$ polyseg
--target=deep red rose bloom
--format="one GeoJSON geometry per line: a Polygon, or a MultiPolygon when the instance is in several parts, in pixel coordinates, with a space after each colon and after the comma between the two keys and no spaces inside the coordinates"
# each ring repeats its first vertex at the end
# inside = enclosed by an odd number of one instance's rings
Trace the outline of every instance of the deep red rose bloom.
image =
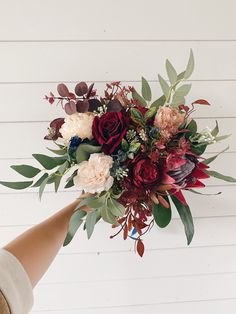
{"type": "Polygon", "coordinates": [[[100,117],[96,116],[94,119],[92,129],[93,135],[100,145],[102,145],[102,149],[106,154],[110,154],[114,152],[114,150],[118,147],[122,140],[129,126],[130,117],[124,112],[108,112],[100,117]]]}
{"type": "Polygon", "coordinates": [[[153,162],[151,159],[144,157],[138,157],[133,160],[128,166],[129,170],[129,174],[128,179],[135,187],[143,189],[147,189],[152,187],[160,182],[160,177],[161,177],[159,168],[157,162],[153,162]]]}

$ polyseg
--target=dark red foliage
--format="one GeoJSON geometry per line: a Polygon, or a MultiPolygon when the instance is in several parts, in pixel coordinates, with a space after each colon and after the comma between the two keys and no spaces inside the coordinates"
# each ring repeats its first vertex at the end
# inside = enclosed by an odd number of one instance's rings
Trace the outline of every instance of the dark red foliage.
{"type": "Polygon", "coordinates": [[[62,136],[61,135],[59,131],[61,127],[64,123],[64,118],[56,118],[58,119],[54,119],[50,124],[49,130],[49,134],[44,137],[44,139],[49,140],[54,140],[54,141],[58,139],[58,138],[62,136]]]}

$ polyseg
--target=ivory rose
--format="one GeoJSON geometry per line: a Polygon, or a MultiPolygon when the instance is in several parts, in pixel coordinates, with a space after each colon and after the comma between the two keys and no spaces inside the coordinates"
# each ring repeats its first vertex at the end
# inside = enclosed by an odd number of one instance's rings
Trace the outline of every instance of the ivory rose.
{"type": "Polygon", "coordinates": [[[90,155],[89,161],[84,161],[80,163],[78,169],[77,174],[74,178],[74,184],[80,189],[90,193],[100,193],[108,190],[112,187],[114,179],[110,174],[110,170],[112,166],[113,162],[113,158],[102,153],[95,153],[90,155]]]}
{"type": "Polygon", "coordinates": [[[168,139],[173,135],[177,133],[178,131],[179,126],[183,123],[185,119],[185,115],[184,113],[180,113],[178,109],[164,106],[159,108],[156,114],[154,121],[154,126],[158,127],[160,130],[161,135],[166,139],[168,139]]]}
{"type": "Polygon", "coordinates": [[[69,142],[72,137],[77,136],[81,138],[82,140],[86,138],[90,140],[93,138],[92,131],[92,126],[94,118],[94,114],[92,113],[75,113],[67,116],[64,123],[60,129],[60,132],[62,136],[65,145],[68,146],[69,142]]]}

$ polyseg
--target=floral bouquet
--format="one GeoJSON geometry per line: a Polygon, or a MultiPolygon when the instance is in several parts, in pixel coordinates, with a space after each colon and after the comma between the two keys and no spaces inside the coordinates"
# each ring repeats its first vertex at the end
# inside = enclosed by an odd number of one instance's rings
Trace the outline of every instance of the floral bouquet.
{"type": "Polygon", "coordinates": [[[57,88],[59,97],[51,93],[46,98],[51,105],[57,101],[66,113],[66,118],[57,118],[51,122],[45,139],[55,142],[56,149],[47,148],[58,156],[52,157],[41,154],[32,154],[44,169],[37,168],[27,165],[15,165],[10,167],[31,180],[20,182],[0,182],[7,187],[15,189],[24,189],[30,187],[39,187],[40,198],[47,184],[54,184],[56,193],[61,182],[62,177],[66,177],[64,189],[74,186],[83,193],[90,193],[80,203],[71,218],[68,233],[64,244],[66,245],[71,241],[79,226],[83,224],[89,239],[92,234],[96,223],[101,219],[119,229],[111,238],[123,232],[123,239],[130,238],[134,240],[136,250],[141,257],[144,252],[143,236],[156,224],[160,228],[166,227],[171,221],[171,206],[175,206],[183,223],[188,245],[192,240],[194,232],[193,220],[190,209],[182,192],[186,191],[201,194],[194,189],[205,187],[201,180],[211,176],[230,182],[236,182],[234,178],[226,176],[209,169],[209,165],[218,155],[206,159],[201,156],[208,146],[228,137],[228,135],[218,136],[219,130],[217,121],[214,130],[207,128],[202,131],[198,131],[196,121],[190,116],[198,105],[209,105],[208,101],[199,99],[189,104],[185,104],[185,97],[189,93],[191,85],[182,83],[192,75],[194,64],[194,58],[191,50],[186,70],[178,74],[171,63],[167,59],[166,66],[168,81],[164,80],[162,76],[157,76],[164,95],[153,101],[150,87],[146,79],[142,78],[141,95],[131,86],[125,87],[119,82],[114,82],[107,84],[103,95],[99,97],[93,84],[88,87],[84,81],[76,84],[74,92],[70,92],[66,84],[59,84],[57,88]],[[79,209],[86,205],[90,207],[91,211],[87,212],[79,209]]]}

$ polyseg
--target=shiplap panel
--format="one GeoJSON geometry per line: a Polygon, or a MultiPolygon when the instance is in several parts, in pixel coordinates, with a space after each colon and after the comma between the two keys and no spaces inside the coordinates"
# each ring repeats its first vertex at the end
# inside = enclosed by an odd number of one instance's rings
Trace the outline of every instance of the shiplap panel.
{"type": "Polygon", "coordinates": [[[119,4],[115,4],[111,1],[107,0],[102,0],[90,2],[86,2],[81,0],[70,0],[66,1],[58,0],[37,1],[23,0],[19,1],[9,0],[7,1],[1,1],[0,40],[76,40],[80,39],[85,40],[98,39],[165,39],[235,39],[235,18],[234,14],[235,10],[235,3],[233,0],[219,1],[208,0],[207,2],[203,0],[196,0],[192,1],[184,0],[165,2],[158,0],[150,0],[146,1],[136,0],[120,0],[119,4]],[[222,11],[226,17],[222,22],[222,11]]]}
{"type": "Polygon", "coordinates": [[[172,250],[148,251],[145,254],[145,258],[138,260],[138,256],[131,252],[121,255],[120,253],[93,255],[86,254],[70,255],[60,255],[58,256],[41,282],[42,286],[49,283],[69,283],[95,281],[105,281],[148,278],[156,277],[172,277],[209,274],[229,272],[236,272],[236,263],[235,246],[230,247],[214,247],[187,249],[189,248],[172,250]],[[154,268],[150,267],[155,260],[157,267],[154,268]],[[82,269],[89,269],[89,277],[87,272],[81,272],[82,269]]]}
{"type": "Polygon", "coordinates": [[[230,314],[235,314],[236,300],[228,298],[224,300],[207,300],[192,302],[194,301],[186,302],[176,302],[167,304],[147,305],[120,306],[89,309],[85,309],[81,310],[79,308],[72,310],[68,310],[36,311],[32,311],[32,314],[70,314],[77,314],[81,312],[84,314],[141,314],[145,313],[154,314],[158,313],[165,314],[181,313],[182,314],[196,314],[203,313],[212,314],[210,313],[219,314],[225,313],[230,314]]]}
{"type": "MultiPolygon", "coordinates": [[[[17,225],[32,225],[37,223],[51,215],[74,200],[79,194],[79,192],[71,191],[73,192],[59,192],[56,194],[53,192],[46,192],[43,197],[41,202],[39,201],[37,193],[28,193],[18,192],[14,193],[11,189],[12,194],[6,193],[0,195],[1,206],[0,211],[0,227],[10,225],[14,226],[17,225]]],[[[231,186],[207,187],[201,192],[210,193],[214,193],[221,191],[222,195],[202,196],[187,192],[184,193],[191,207],[192,213],[194,217],[232,216],[232,215],[236,216],[236,208],[235,201],[236,185],[231,186]]],[[[173,218],[178,218],[178,213],[173,209],[173,218]]]]}
{"type": "MultiPolygon", "coordinates": [[[[66,247],[61,249],[61,254],[84,253],[92,253],[97,252],[98,254],[107,253],[133,251],[134,249],[134,240],[123,240],[122,235],[118,236],[113,239],[109,239],[110,235],[114,234],[118,229],[112,229],[110,225],[102,223],[98,223],[91,239],[87,240],[87,234],[81,228],[71,243],[66,247]]],[[[236,227],[235,229],[236,219],[235,215],[226,217],[195,218],[195,235],[189,249],[196,247],[210,246],[236,245],[236,227]]],[[[187,247],[183,226],[179,219],[173,219],[169,225],[164,230],[154,226],[150,234],[143,238],[147,250],[157,250],[164,249],[183,248],[187,247]]],[[[4,226],[0,228],[0,245],[3,245],[28,228],[25,226],[4,226]]]]}
{"type": "Polygon", "coordinates": [[[155,80],[157,77],[157,72],[164,73],[165,67],[165,60],[168,56],[179,72],[186,68],[190,47],[194,52],[196,60],[196,69],[192,77],[194,79],[203,80],[209,80],[236,79],[236,61],[235,57],[236,51],[236,41],[226,42],[166,42],[70,42],[66,43],[60,42],[48,42],[44,43],[38,42],[17,43],[11,42],[0,42],[0,82],[76,81],[80,76],[85,80],[105,81],[116,80],[139,80],[142,75],[149,80],[155,80]]]}
{"type": "MultiPolygon", "coordinates": [[[[16,123],[1,123],[0,126],[1,155],[0,158],[13,158],[17,156],[17,158],[28,158],[34,153],[50,153],[46,148],[46,146],[53,147],[53,142],[42,140],[47,133],[47,129],[50,123],[44,122],[38,122],[20,123],[16,123]]],[[[207,151],[210,152],[217,152],[223,149],[228,145],[230,146],[230,151],[236,151],[236,131],[235,133],[236,118],[224,119],[218,119],[220,130],[220,135],[228,134],[232,134],[229,138],[221,142],[219,142],[213,145],[209,145],[207,151]]],[[[199,132],[207,126],[212,129],[215,127],[215,123],[214,119],[198,119],[199,132]]]]}
{"type": "Polygon", "coordinates": [[[191,301],[214,299],[236,298],[236,274],[224,274],[222,275],[210,275],[175,278],[162,278],[126,280],[102,282],[97,282],[62,284],[53,284],[49,286],[53,293],[48,294],[48,287],[44,285],[36,288],[37,297],[34,308],[36,310],[65,309],[81,308],[81,312],[83,308],[92,307],[116,306],[119,298],[119,305],[135,305],[152,304],[191,301]],[[72,293],[65,293],[65,289],[72,293]],[[97,292],[102,290],[102,294],[97,292]]]}
{"type": "MultiPolygon", "coordinates": [[[[47,102],[43,100],[45,94],[49,95],[50,90],[56,94],[56,83],[48,83],[34,84],[0,84],[0,93],[1,97],[0,112],[0,122],[15,121],[49,121],[54,119],[57,117],[63,117],[65,114],[63,109],[55,104],[51,106],[47,102]]],[[[207,99],[211,103],[211,107],[201,106],[196,106],[196,111],[192,116],[199,117],[236,117],[236,108],[235,99],[236,81],[192,81],[192,89],[187,99],[190,103],[195,100],[201,98],[207,99]]],[[[162,94],[158,82],[150,82],[154,99],[158,98],[162,94]]],[[[105,84],[104,82],[96,82],[95,87],[99,95],[103,95],[105,84]]],[[[139,91],[141,90],[140,82],[126,82],[122,85],[133,86],[139,91]]],[[[73,91],[75,84],[68,84],[69,88],[73,91]]],[[[84,80],[82,76],[78,75],[78,80],[84,80]]]]}

